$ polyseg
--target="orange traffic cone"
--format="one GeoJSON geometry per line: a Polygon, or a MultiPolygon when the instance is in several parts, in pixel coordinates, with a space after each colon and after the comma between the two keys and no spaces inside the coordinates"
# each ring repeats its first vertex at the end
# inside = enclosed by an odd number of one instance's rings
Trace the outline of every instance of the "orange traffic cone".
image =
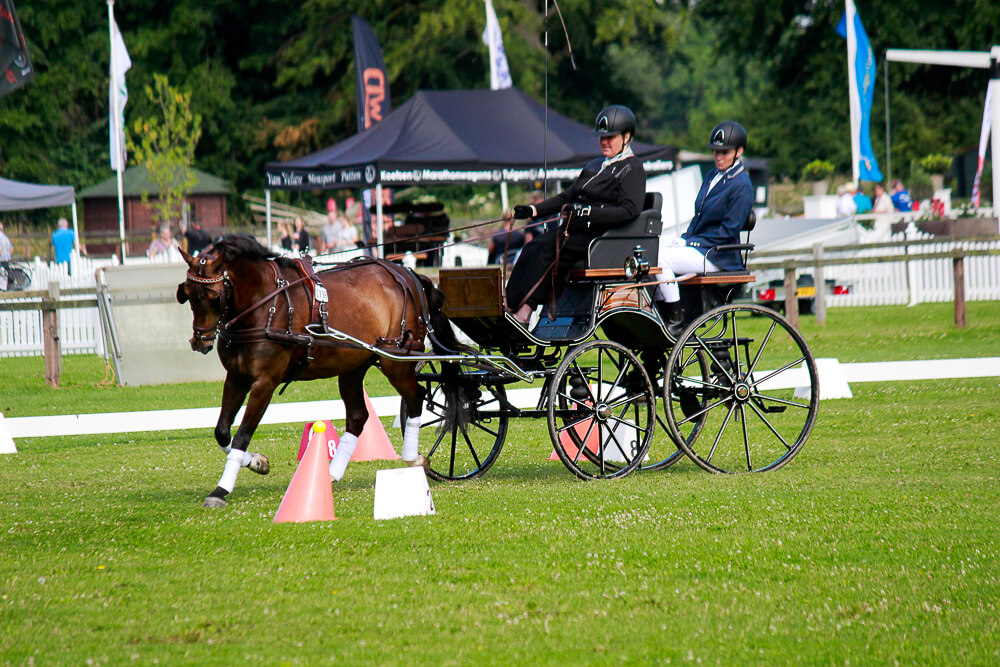
{"type": "MultiPolygon", "coordinates": [[[[596,455],[598,453],[599,443],[599,428],[595,426],[588,437],[587,433],[593,421],[589,419],[576,425],[573,430],[574,430],[579,440],[585,440],[585,447],[596,455]]],[[[560,442],[563,448],[571,458],[575,458],[579,449],[574,440],[570,435],[568,431],[563,431],[560,436],[560,442]]],[[[560,460],[554,448],[553,452],[547,460],[560,460]]]]}
{"type": "Polygon", "coordinates": [[[292,522],[327,521],[335,519],[329,463],[327,455],[326,425],[322,420],[314,423],[308,448],[292,479],[274,518],[275,523],[292,522]]]}
{"type": "MultiPolygon", "coordinates": [[[[334,454],[339,443],[339,437],[335,428],[331,420],[323,420],[326,427],[325,436],[328,460],[332,460],[334,454]]],[[[314,422],[307,422],[304,426],[300,442],[300,446],[297,457],[297,460],[301,461],[306,451],[311,438],[311,433],[314,422]]]]}
{"type": "Polygon", "coordinates": [[[368,418],[358,441],[357,446],[351,458],[352,461],[389,460],[395,460],[400,458],[393,447],[366,391],[363,392],[368,413],[368,418]]]}

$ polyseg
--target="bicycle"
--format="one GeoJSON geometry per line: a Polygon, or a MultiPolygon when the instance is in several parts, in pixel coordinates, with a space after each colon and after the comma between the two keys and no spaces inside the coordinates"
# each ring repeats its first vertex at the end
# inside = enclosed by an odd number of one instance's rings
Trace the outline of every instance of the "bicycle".
{"type": "Polygon", "coordinates": [[[5,264],[0,264],[0,286],[7,291],[17,291],[26,290],[30,285],[32,280],[32,276],[29,269],[23,266],[17,265],[13,261],[5,264]]]}

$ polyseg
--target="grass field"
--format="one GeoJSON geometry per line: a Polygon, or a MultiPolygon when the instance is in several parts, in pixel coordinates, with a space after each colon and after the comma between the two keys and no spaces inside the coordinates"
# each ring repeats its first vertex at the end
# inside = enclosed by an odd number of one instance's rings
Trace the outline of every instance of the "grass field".
{"type": "MultiPolygon", "coordinates": [[[[243,470],[228,508],[208,512],[199,506],[221,472],[223,460],[206,430],[20,440],[17,454],[0,458],[0,664],[231,664],[236,661],[289,664],[677,664],[997,664],[1000,660],[1000,534],[996,509],[1000,502],[1000,378],[853,384],[854,399],[822,402],[816,429],[800,455],[782,470],[754,476],[712,476],[685,462],[661,473],[640,473],[612,482],[579,482],[554,460],[544,421],[518,421],[496,465],[480,481],[431,485],[438,515],[381,522],[373,521],[374,471],[387,463],[354,463],[334,490],[337,522],[290,525],[271,522],[294,470],[301,425],[261,427],[254,446],[272,456],[272,474],[261,478],[243,470]]],[[[804,317],[803,331],[817,356],[862,361],[995,356],[1000,348],[1000,308],[997,303],[970,303],[969,328],[954,330],[949,303],[908,308],[834,309],[823,330],[804,317]]],[[[142,388],[96,387],[104,375],[102,360],[67,356],[62,389],[45,388],[41,359],[0,359],[0,412],[7,416],[217,405],[220,386],[211,383],[142,388]]],[[[282,402],[335,396],[334,382],[292,384],[282,402]]],[[[373,373],[367,388],[372,396],[389,393],[373,373]]],[[[398,449],[402,438],[383,420],[398,449]]]]}

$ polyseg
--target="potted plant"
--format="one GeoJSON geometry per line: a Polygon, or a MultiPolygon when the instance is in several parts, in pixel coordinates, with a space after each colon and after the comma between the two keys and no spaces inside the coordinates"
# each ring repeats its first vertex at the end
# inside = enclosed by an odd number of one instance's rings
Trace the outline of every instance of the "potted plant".
{"type": "Polygon", "coordinates": [[[824,195],[828,192],[829,178],[834,170],[834,165],[828,161],[816,159],[807,164],[803,169],[802,175],[804,180],[812,182],[812,189],[813,195],[824,195]]]}
{"type": "Polygon", "coordinates": [[[920,167],[930,175],[933,187],[935,192],[943,188],[944,180],[944,174],[950,167],[952,162],[952,158],[948,156],[940,154],[930,154],[919,160],[920,167]]]}

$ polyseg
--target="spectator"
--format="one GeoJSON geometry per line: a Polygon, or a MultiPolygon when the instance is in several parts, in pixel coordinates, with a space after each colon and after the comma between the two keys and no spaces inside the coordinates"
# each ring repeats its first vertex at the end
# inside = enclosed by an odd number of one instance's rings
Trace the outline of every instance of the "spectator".
{"type": "Polygon", "coordinates": [[[327,222],[322,231],[323,253],[338,252],[355,249],[357,241],[357,232],[354,226],[339,212],[336,200],[331,197],[328,201],[327,222]]]}
{"type": "Polygon", "coordinates": [[[283,250],[291,252],[293,249],[293,240],[288,223],[283,221],[277,222],[278,231],[280,232],[279,245],[283,250]]]}
{"type": "Polygon", "coordinates": [[[69,229],[67,218],[60,217],[57,223],[57,228],[52,234],[51,238],[54,251],[56,264],[66,264],[71,276],[72,269],[70,260],[75,241],[75,234],[73,230],[69,229]]]}
{"type": "Polygon", "coordinates": [[[903,212],[908,212],[913,210],[912,201],[910,193],[898,179],[894,179],[891,184],[891,200],[896,210],[903,212]]]}
{"type": "Polygon", "coordinates": [[[151,259],[161,255],[169,254],[171,250],[178,247],[177,241],[172,237],[169,225],[163,223],[159,228],[159,235],[150,245],[147,254],[151,259]]]}
{"type": "Polygon", "coordinates": [[[853,216],[857,211],[856,203],[854,197],[856,191],[856,187],[852,182],[844,185],[838,186],[837,191],[838,198],[837,201],[837,213],[838,217],[844,217],[853,216]]]}
{"type": "Polygon", "coordinates": [[[514,219],[508,217],[503,220],[501,228],[491,236],[488,248],[489,255],[487,260],[491,264],[501,264],[506,253],[511,263],[525,243],[525,232],[519,229],[513,229],[514,219]]]}
{"type": "Polygon", "coordinates": [[[857,188],[854,197],[856,208],[856,214],[864,214],[872,212],[872,200],[861,188],[857,188]]]}
{"type": "Polygon", "coordinates": [[[0,222],[0,265],[4,270],[4,278],[6,281],[6,275],[9,268],[9,264],[12,259],[13,247],[12,243],[3,231],[3,224],[0,222]]]}
{"type": "Polygon", "coordinates": [[[311,246],[311,240],[310,235],[305,225],[304,220],[301,216],[296,215],[294,219],[293,249],[300,254],[306,254],[311,246]]]}

